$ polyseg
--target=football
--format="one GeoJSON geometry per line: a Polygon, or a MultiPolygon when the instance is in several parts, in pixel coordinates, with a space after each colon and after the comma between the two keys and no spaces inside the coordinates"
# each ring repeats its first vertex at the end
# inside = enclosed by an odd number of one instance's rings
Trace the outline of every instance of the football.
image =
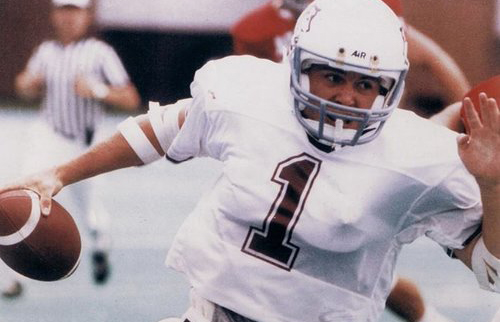
{"type": "Polygon", "coordinates": [[[49,216],[42,216],[40,209],[39,198],[37,194],[28,190],[15,190],[0,194],[0,258],[13,270],[29,278],[42,281],[54,281],[66,278],[74,272],[79,263],[81,251],[81,241],[80,234],[75,222],[69,213],[56,201],[52,199],[52,207],[49,216]]]}
{"type": "MultiPolygon", "coordinates": [[[[480,110],[479,95],[482,91],[487,94],[489,98],[495,98],[500,105],[500,75],[498,75],[481,82],[474,87],[463,97],[469,97],[472,101],[476,110],[480,113],[479,108],[480,110]]],[[[462,106],[461,115],[466,131],[468,133],[468,125],[463,108],[462,106]]]]}

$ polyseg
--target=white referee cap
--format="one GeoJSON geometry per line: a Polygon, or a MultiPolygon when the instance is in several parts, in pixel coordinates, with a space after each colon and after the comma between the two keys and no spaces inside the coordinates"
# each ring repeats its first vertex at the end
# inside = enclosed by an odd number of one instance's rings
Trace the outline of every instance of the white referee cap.
{"type": "Polygon", "coordinates": [[[73,6],[81,8],[89,8],[91,5],[91,0],[52,0],[53,5],[56,7],[69,6],[73,6]]]}

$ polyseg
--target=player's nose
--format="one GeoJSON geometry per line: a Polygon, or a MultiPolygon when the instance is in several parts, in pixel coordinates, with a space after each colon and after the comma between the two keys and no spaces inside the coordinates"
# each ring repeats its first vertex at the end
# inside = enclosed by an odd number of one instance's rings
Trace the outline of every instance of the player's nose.
{"type": "Polygon", "coordinates": [[[355,92],[353,87],[352,84],[346,83],[341,86],[340,85],[332,96],[331,101],[332,101],[339,104],[347,106],[355,106],[356,99],[355,98],[355,92]]]}

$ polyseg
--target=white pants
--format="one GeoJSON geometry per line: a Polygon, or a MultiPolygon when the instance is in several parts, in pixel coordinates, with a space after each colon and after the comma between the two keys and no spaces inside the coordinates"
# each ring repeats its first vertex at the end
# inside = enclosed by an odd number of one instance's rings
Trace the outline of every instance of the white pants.
{"type": "MultiPolygon", "coordinates": [[[[106,234],[109,217],[103,206],[99,201],[93,191],[92,187],[95,179],[90,179],[69,186],[64,188],[59,194],[54,197],[61,205],[67,209],[74,218],[78,225],[85,229],[80,229],[82,235],[89,234],[92,249],[106,250],[108,242],[106,234]]],[[[24,157],[24,161],[21,174],[25,175],[40,171],[70,160],[88,149],[86,142],[66,138],[52,130],[52,128],[43,121],[39,120],[34,123],[30,132],[29,146],[24,157]]]]}
{"type": "Polygon", "coordinates": [[[181,316],[180,322],[252,322],[256,322],[227,309],[205,299],[198,295],[194,289],[191,289],[190,296],[190,306],[186,312],[181,316]]]}
{"type": "Polygon", "coordinates": [[[191,322],[212,322],[215,309],[215,304],[201,297],[191,288],[190,297],[190,306],[186,312],[185,312],[181,318],[181,321],[185,321],[186,319],[191,322]]]}

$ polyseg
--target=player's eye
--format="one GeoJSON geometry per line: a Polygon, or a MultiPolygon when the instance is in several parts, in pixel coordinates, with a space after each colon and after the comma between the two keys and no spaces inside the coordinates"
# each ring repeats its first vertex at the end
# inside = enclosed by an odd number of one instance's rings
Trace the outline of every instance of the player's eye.
{"type": "Polygon", "coordinates": [[[380,82],[376,79],[362,79],[356,83],[356,87],[360,92],[365,93],[378,93],[380,89],[380,82]]]}
{"type": "Polygon", "coordinates": [[[343,84],[346,80],[344,75],[336,72],[328,72],[326,73],[325,74],[325,78],[328,79],[329,82],[336,85],[341,84],[343,84]]]}

